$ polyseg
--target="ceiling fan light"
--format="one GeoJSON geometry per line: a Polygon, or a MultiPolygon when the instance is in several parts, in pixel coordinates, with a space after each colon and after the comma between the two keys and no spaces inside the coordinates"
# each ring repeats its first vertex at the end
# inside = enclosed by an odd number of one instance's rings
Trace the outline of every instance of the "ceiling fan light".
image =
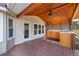
{"type": "Polygon", "coordinates": [[[50,16],[53,14],[51,13],[47,14],[50,16]]]}

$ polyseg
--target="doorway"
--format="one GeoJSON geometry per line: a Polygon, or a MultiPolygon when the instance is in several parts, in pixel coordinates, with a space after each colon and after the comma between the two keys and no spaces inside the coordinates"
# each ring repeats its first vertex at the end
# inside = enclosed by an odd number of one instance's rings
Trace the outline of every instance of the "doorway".
{"type": "Polygon", "coordinates": [[[30,39],[30,24],[28,23],[24,23],[24,41],[26,41],[30,39]]]}

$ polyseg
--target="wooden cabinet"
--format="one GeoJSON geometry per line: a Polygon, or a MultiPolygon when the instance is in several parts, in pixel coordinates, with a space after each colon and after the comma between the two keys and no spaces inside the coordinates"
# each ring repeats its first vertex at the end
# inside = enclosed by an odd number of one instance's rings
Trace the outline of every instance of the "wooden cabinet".
{"type": "Polygon", "coordinates": [[[73,39],[72,37],[73,33],[69,32],[63,32],[53,31],[49,31],[48,30],[47,35],[46,37],[53,40],[59,40],[60,44],[60,46],[67,47],[68,48],[72,48],[73,46],[72,45],[73,41],[72,43],[73,39]]]}
{"type": "Polygon", "coordinates": [[[60,45],[64,47],[71,48],[72,48],[72,34],[70,33],[60,33],[60,45]]]}
{"type": "Polygon", "coordinates": [[[52,33],[53,32],[48,31],[46,35],[47,38],[52,38],[52,35],[51,37],[52,33]]]}
{"type": "Polygon", "coordinates": [[[51,34],[52,38],[59,39],[59,32],[52,32],[52,36],[51,34]]]}

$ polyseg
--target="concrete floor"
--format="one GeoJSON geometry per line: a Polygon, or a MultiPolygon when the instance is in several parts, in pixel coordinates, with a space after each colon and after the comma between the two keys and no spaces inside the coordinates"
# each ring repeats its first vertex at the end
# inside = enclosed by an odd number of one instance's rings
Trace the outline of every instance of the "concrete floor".
{"type": "Polygon", "coordinates": [[[46,41],[42,39],[35,39],[37,40],[28,41],[30,42],[25,42],[16,46],[9,51],[1,55],[4,56],[73,56],[74,55],[74,51],[71,49],[62,47],[57,44],[51,43],[46,41]]]}

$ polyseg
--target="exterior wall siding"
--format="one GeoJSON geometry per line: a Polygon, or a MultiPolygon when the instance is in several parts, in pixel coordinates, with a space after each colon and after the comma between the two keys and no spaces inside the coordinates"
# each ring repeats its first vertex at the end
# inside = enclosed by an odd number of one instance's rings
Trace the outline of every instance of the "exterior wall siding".
{"type": "MultiPolygon", "coordinates": [[[[2,32],[3,36],[3,40],[2,38],[3,41],[0,41],[0,54],[4,53],[9,50],[15,45],[22,43],[26,41],[34,40],[35,39],[45,36],[45,30],[43,34],[40,34],[34,35],[34,24],[40,25],[44,25],[44,31],[45,29],[45,24],[39,17],[35,16],[26,16],[26,17],[21,19],[17,19],[5,13],[1,12],[0,14],[1,16],[0,17],[2,17],[1,21],[2,20],[3,20],[3,24],[2,29],[3,27],[3,34],[2,32]],[[30,25],[30,34],[29,32],[30,36],[30,39],[25,40],[24,37],[24,25],[23,27],[24,23],[29,23],[30,25]],[[11,38],[9,38],[9,32],[8,28],[9,30],[8,25],[9,27],[8,20],[9,18],[13,19],[13,23],[14,21],[13,25],[14,23],[13,28],[14,32],[13,30],[14,34],[13,32],[14,36],[11,38]]],[[[0,37],[2,37],[1,35],[0,37]]]]}
{"type": "MultiPolygon", "coordinates": [[[[39,17],[35,16],[27,16],[27,17],[17,20],[19,19],[16,19],[15,23],[16,21],[16,27],[15,25],[16,29],[15,33],[16,31],[15,37],[16,35],[15,40],[15,44],[19,44],[24,42],[25,41],[24,38],[24,25],[23,27],[24,23],[29,23],[30,25],[30,38],[25,40],[28,41],[38,38],[45,36],[45,31],[44,34],[40,34],[34,35],[34,24],[40,25],[44,25],[45,28],[45,24],[39,17]]],[[[44,30],[45,30],[45,29],[44,28],[44,30]]]]}
{"type": "Polygon", "coordinates": [[[7,24],[6,23],[7,27],[6,25],[7,29],[6,27],[7,30],[7,34],[6,37],[7,35],[6,42],[6,51],[10,50],[15,44],[15,18],[9,15],[7,15],[7,20],[6,18],[7,22],[6,20],[7,24]],[[9,18],[13,20],[13,37],[9,38],[9,29],[8,31],[9,27],[9,18]]]}
{"type": "MultiPolygon", "coordinates": [[[[1,36],[0,37],[1,41],[0,42],[0,54],[4,53],[12,48],[15,44],[14,40],[15,42],[15,37],[11,39],[7,36],[9,35],[8,32],[9,34],[8,29],[8,18],[11,17],[11,16],[3,12],[0,12],[0,17],[1,19],[0,20],[3,20],[3,24],[1,25],[2,27],[0,28],[3,28],[3,32],[1,30],[0,34],[1,33],[1,31],[3,36],[1,36]],[[1,37],[2,37],[4,38],[1,39],[1,37]]],[[[14,25],[14,27],[15,27],[15,26],[14,25]]],[[[15,28],[14,29],[15,31],[15,28]]],[[[15,36],[15,35],[14,34],[14,36],[15,36]]]]}
{"type": "Polygon", "coordinates": [[[12,40],[8,40],[6,44],[7,50],[8,51],[13,48],[15,44],[13,43],[15,43],[15,39],[10,39],[12,40]]]}

